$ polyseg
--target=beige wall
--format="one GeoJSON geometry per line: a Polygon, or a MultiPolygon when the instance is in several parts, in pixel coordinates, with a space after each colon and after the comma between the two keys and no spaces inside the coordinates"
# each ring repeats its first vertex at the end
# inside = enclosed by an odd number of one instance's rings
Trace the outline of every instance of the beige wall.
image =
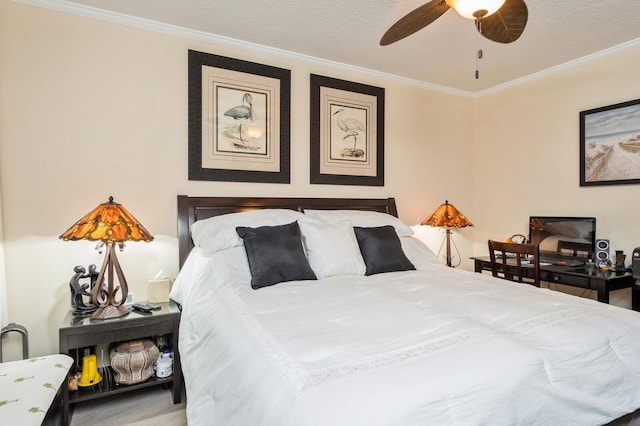
{"type": "MultiPolygon", "coordinates": [[[[474,167],[473,180],[475,200],[474,211],[474,254],[486,253],[486,239],[503,239],[515,233],[528,233],[528,215],[594,216],[597,220],[597,237],[610,239],[612,250],[623,250],[629,258],[633,249],[640,245],[640,226],[633,218],[640,209],[640,188],[636,185],[626,185],[579,187],[579,111],[640,98],[640,81],[637,76],[640,65],[640,48],[634,48],[521,86],[477,98],[474,109],[474,167]]],[[[616,304],[629,306],[629,290],[617,296],[616,304]]]]}
{"type": "MultiPolygon", "coordinates": [[[[8,289],[9,320],[24,324],[30,331],[31,354],[37,355],[58,350],[58,326],[70,306],[68,283],[75,265],[101,264],[102,258],[89,242],[63,242],[57,237],[88,211],[112,195],[121,202],[157,237],[152,243],[132,243],[118,256],[136,300],[146,300],[146,282],[162,268],[174,277],[177,272],[176,194],[232,196],[291,196],[396,197],[402,219],[415,225],[447,198],[474,220],[472,133],[473,100],[439,93],[377,75],[253,49],[238,49],[0,0],[0,175],[8,289]],[[291,185],[187,181],[187,54],[188,48],[286,68],[292,71],[291,160],[291,185]],[[386,185],[381,187],[309,185],[309,73],[315,73],[386,88],[386,185]]],[[[457,242],[463,258],[470,256],[473,228],[457,233],[457,242]]],[[[420,235],[437,251],[443,235],[433,228],[420,229],[420,235]]]]}

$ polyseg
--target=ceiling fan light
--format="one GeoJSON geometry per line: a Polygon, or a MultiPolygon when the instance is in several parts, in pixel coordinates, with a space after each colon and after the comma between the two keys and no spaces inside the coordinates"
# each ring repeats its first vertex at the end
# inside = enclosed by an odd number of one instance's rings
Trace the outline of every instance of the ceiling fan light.
{"type": "Polygon", "coordinates": [[[468,19],[476,19],[476,12],[482,10],[486,10],[486,13],[480,17],[488,16],[496,12],[504,4],[506,0],[446,0],[447,5],[451,7],[461,16],[468,19]]]}

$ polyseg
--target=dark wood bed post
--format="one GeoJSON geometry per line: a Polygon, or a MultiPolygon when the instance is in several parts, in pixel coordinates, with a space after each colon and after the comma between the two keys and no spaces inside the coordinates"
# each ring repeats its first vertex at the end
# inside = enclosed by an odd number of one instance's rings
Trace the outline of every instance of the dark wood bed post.
{"type": "Polygon", "coordinates": [[[193,218],[188,217],[190,211],[188,203],[189,197],[185,195],[178,195],[177,199],[178,213],[178,233],[179,255],[179,267],[182,267],[186,259],[185,253],[188,254],[191,249],[189,224],[194,222],[193,218]]]}

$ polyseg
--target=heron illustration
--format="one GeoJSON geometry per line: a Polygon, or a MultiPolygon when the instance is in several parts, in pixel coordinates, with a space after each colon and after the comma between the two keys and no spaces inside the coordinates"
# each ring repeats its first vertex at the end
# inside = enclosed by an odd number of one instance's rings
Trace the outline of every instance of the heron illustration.
{"type": "Polygon", "coordinates": [[[346,141],[349,138],[353,138],[353,148],[348,148],[341,151],[341,156],[357,157],[361,157],[364,155],[364,151],[360,149],[356,149],[357,142],[357,138],[361,131],[365,131],[365,127],[359,120],[350,117],[346,118],[343,118],[344,108],[341,108],[332,114],[337,116],[336,118],[338,127],[347,134],[342,139],[346,141]]]}
{"type": "MultiPolygon", "coordinates": [[[[253,120],[255,116],[252,103],[253,99],[250,93],[245,93],[242,100],[243,104],[234,107],[224,112],[224,116],[232,117],[235,120],[253,120]]],[[[240,142],[244,145],[245,141],[243,140],[242,131],[242,121],[239,125],[238,130],[240,142]]]]}

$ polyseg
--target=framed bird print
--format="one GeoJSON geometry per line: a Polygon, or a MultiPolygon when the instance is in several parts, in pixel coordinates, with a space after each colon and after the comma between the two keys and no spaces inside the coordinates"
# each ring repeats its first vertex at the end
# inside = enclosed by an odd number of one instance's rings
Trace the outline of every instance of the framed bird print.
{"type": "Polygon", "coordinates": [[[189,180],[284,183],[290,183],[290,70],[196,51],[189,50],[189,180]]]}
{"type": "Polygon", "coordinates": [[[384,88],[312,74],[310,78],[311,122],[310,183],[315,184],[326,184],[380,186],[384,186],[384,88]]]}

